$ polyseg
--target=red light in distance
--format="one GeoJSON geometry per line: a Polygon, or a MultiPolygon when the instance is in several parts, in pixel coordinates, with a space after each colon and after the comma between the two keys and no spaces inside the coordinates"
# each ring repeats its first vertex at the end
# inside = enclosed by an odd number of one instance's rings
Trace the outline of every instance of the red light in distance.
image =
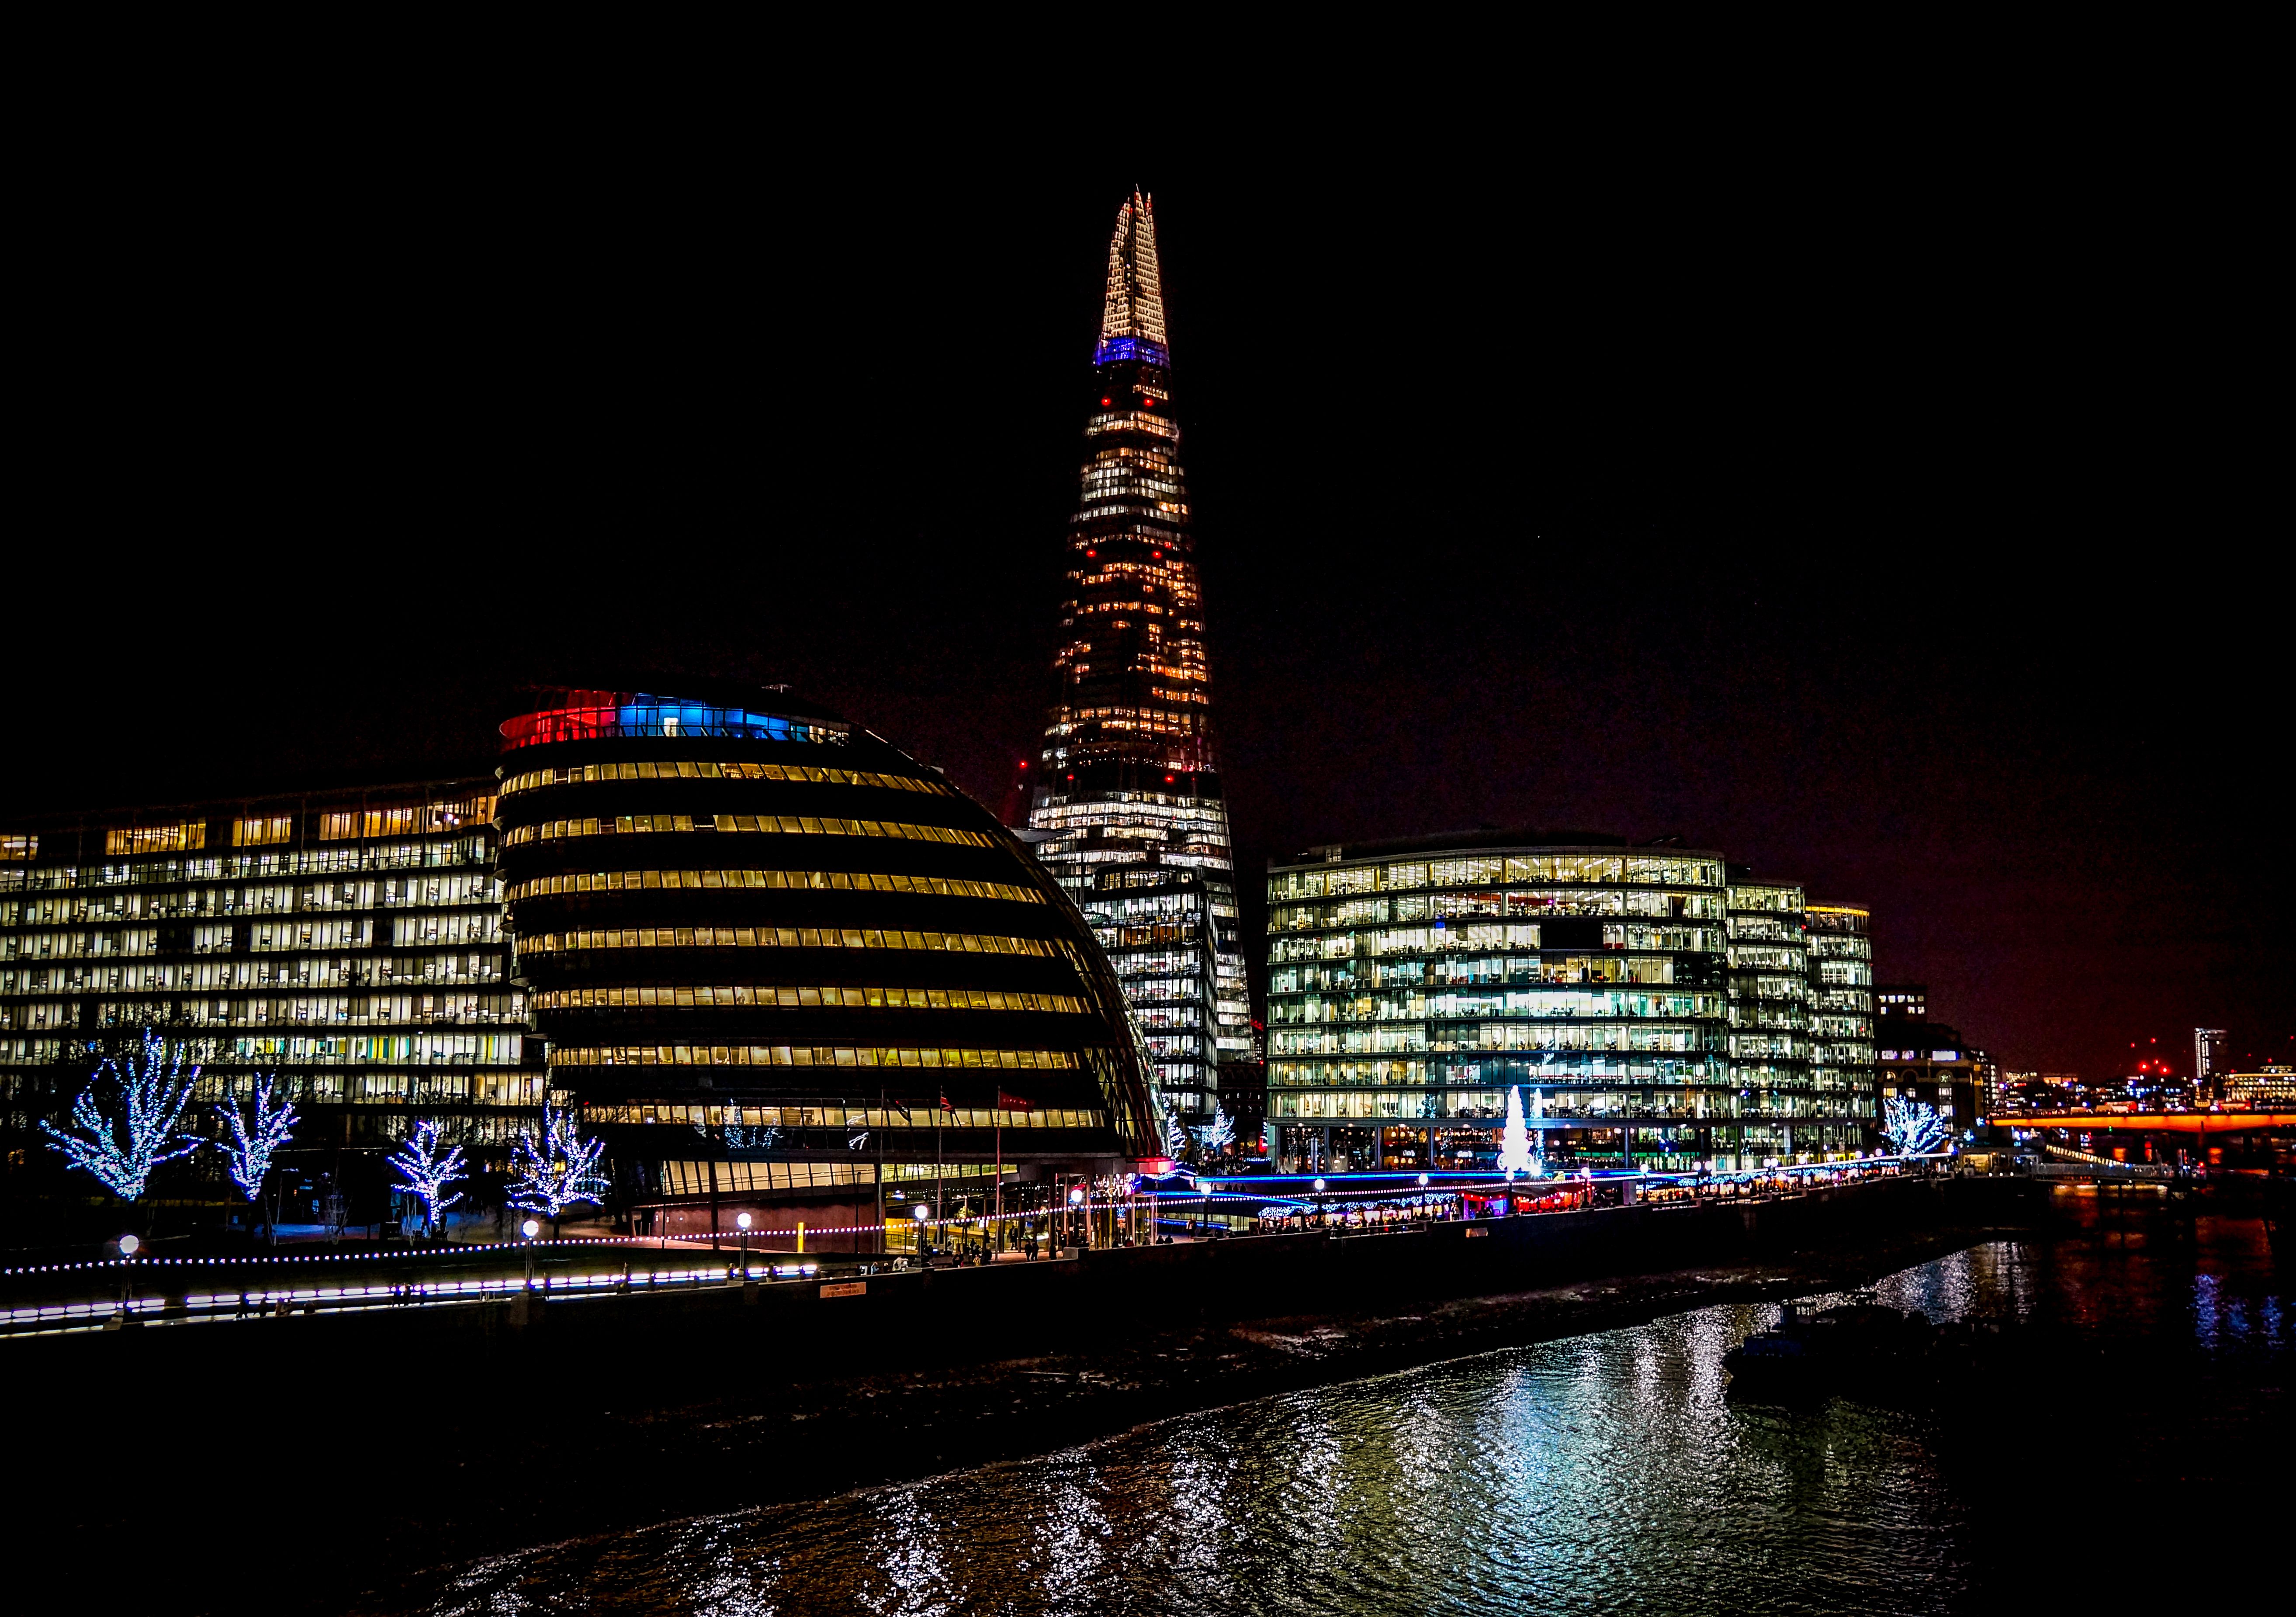
{"type": "Polygon", "coordinates": [[[1103,396],[1100,402],[1103,407],[1108,407],[1111,405],[1112,400],[1111,397],[1103,396]]]}

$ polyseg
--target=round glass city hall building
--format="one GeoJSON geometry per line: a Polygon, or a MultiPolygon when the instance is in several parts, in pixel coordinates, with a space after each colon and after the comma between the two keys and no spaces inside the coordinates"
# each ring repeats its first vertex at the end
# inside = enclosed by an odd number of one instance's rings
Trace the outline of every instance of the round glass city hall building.
{"type": "Polygon", "coordinates": [[[1155,1149],[1144,1065],[1118,984],[1075,907],[1004,826],[932,770],[874,736],[768,690],[697,690],[689,681],[678,695],[575,690],[504,724],[499,860],[519,974],[546,1048],[550,1090],[607,1141],[618,1199],[652,1228],[729,1227],[733,1206],[816,1202],[819,1226],[871,1224],[889,1188],[930,1187],[960,1164],[972,1172],[1105,1172],[1155,1149]]]}

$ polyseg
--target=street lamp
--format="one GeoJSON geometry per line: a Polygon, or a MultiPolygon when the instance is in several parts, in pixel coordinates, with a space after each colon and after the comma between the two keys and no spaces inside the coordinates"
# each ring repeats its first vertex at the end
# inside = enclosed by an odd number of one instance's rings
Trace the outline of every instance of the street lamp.
{"type": "Polygon", "coordinates": [[[132,1311],[133,1294],[132,1260],[141,1245],[140,1238],[132,1233],[127,1233],[119,1237],[117,1245],[123,1259],[121,1316],[124,1321],[132,1311]]]}
{"type": "Polygon", "coordinates": [[[750,1278],[746,1247],[747,1235],[752,1225],[752,1215],[746,1211],[737,1214],[736,1221],[740,1235],[741,1268],[742,1278],[746,1281],[750,1278]]]}
{"type": "MultiPolygon", "coordinates": [[[[1082,1229],[1082,1210],[1086,1198],[1082,1185],[1071,1188],[1067,1199],[1074,1218],[1078,1221],[1072,1228],[1072,1233],[1082,1229]]],[[[1088,1239],[1083,1244],[1089,1245],[1088,1239]]]]}
{"type": "Polygon", "coordinates": [[[528,1219],[522,1222],[520,1228],[527,1244],[525,1250],[525,1283],[527,1289],[531,1289],[534,1278],[534,1253],[533,1243],[539,1231],[539,1224],[535,1219],[528,1219]]]}

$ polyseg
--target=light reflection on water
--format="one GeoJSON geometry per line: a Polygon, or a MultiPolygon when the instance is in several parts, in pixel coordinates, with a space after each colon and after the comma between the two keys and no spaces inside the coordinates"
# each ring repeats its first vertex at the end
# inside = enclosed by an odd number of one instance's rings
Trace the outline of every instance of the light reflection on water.
{"type": "MultiPolygon", "coordinates": [[[[1720,1359],[1731,1345],[1776,1318],[1774,1307],[1728,1304],[1598,1335],[1543,1343],[1168,1420],[1074,1450],[818,1501],[678,1523],[497,1558],[441,1578],[413,1609],[438,1613],[676,1611],[711,1613],[1216,1613],[1934,1612],[1957,1609],[1971,1590],[1966,1508],[1939,1464],[1926,1417],[1839,1401],[1805,1411],[1728,1404],[1720,1359]]],[[[2007,1245],[1975,1248],[1890,1278],[1883,1300],[1942,1319],[2113,1308],[2077,1263],[2044,1265],[2007,1245]]],[[[2270,1295],[2230,1299],[2210,1275],[2164,1274],[2147,1298],[2213,1342],[2290,1348],[2285,1306],[2270,1295]]]]}

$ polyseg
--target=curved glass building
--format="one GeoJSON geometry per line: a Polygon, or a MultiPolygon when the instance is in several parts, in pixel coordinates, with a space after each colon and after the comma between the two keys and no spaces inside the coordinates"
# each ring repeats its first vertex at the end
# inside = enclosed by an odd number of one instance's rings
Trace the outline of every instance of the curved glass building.
{"type": "Polygon", "coordinates": [[[505,723],[499,813],[501,874],[519,974],[546,1053],[550,1088],[605,1139],[625,1202],[690,1226],[693,1210],[770,1200],[824,1201],[866,1225],[889,1182],[932,1180],[957,1164],[1099,1172],[1154,1151],[1144,1063],[1116,982],[1081,915],[1008,829],[927,766],[840,720],[763,690],[684,695],[576,690],[505,723]]]}

